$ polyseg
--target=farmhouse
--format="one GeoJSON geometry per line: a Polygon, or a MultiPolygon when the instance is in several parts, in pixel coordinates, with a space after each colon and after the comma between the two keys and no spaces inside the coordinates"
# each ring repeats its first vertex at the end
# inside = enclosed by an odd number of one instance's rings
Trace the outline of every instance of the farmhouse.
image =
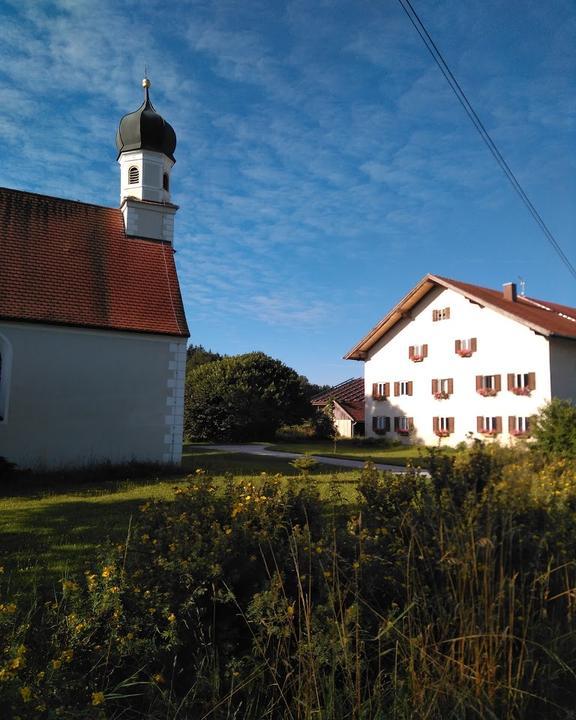
{"type": "Polygon", "coordinates": [[[170,178],[177,138],[171,126],[154,110],[149,97],[149,80],[144,80],[144,104],[121,120],[116,140],[120,170],[120,208],[116,209],[8,189],[0,189],[0,455],[22,467],[77,466],[106,461],[115,463],[134,460],[178,463],[181,459],[183,402],[187,328],[174,260],[173,238],[175,206],[170,200],[170,178]]]}
{"type": "Polygon", "coordinates": [[[364,378],[352,378],[312,397],[311,402],[313,406],[324,409],[329,402],[333,402],[333,419],[335,428],[341,437],[351,437],[364,434],[364,378]]]}
{"type": "Polygon", "coordinates": [[[468,437],[498,437],[504,442],[529,436],[530,418],[547,401],[554,397],[576,399],[576,309],[519,295],[514,283],[508,283],[499,291],[429,274],[410,291],[344,358],[365,362],[365,404],[366,434],[433,444],[443,438],[445,444],[454,445],[468,437]]]}

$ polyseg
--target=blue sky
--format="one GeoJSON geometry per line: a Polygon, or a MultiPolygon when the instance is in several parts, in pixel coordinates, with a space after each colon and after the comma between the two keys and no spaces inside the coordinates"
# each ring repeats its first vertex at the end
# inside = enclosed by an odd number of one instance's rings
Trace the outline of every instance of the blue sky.
{"type": "MultiPolygon", "coordinates": [[[[396,0],[230,0],[226,1],[0,0],[0,185],[112,206],[118,205],[119,182],[114,139],[119,117],[141,105],[143,67],[148,64],[154,106],[174,127],[179,138],[172,178],[173,199],[180,207],[176,219],[177,260],[192,342],[229,354],[261,349],[321,384],[363,374],[361,364],[340,359],[428,271],[492,288],[525,277],[528,295],[576,306],[576,282],[549,246],[483,144],[396,0]]],[[[576,6],[573,0],[412,0],[416,8],[491,135],[572,262],[576,265],[576,6]]]]}

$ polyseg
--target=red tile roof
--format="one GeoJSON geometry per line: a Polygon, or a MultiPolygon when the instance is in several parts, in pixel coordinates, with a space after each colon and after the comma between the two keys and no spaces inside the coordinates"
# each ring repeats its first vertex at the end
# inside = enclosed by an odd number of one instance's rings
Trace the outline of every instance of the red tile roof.
{"type": "Polygon", "coordinates": [[[518,295],[515,301],[505,298],[501,290],[494,290],[463,282],[429,274],[425,277],[344,357],[348,359],[364,360],[367,352],[432,289],[439,286],[451,289],[474,301],[500,312],[546,336],[558,336],[576,340],[576,308],[569,307],[518,295]]]}
{"type": "Polygon", "coordinates": [[[351,378],[327,390],[312,397],[311,401],[313,405],[322,406],[326,404],[330,399],[335,400],[342,404],[343,402],[352,404],[360,401],[364,405],[364,378],[351,378]]]}
{"type": "Polygon", "coordinates": [[[0,188],[0,319],[163,334],[185,337],[189,335],[181,299],[172,246],[168,243],[125,236],[121,210],[9,189],[0,188]]]}

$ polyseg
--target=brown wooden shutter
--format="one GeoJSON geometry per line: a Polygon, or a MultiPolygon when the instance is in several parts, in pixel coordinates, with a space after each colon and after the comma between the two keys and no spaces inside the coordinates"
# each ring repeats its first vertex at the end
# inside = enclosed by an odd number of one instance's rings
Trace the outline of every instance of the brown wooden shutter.
{"type": "Polygon", "coordinates": [[[499,374],[494,376],[495,380],[495,388],[496,392],[500,392],[501,390],[501,375],[499,374]]]}
{"type": "Polygon", "coordinates": [[[408,381],[407,386],[407,394],[408,396],[412,396],[413,394],[413,383],[412,381],[408,381]]]}
{"type": "Polygon", "coordinates": [[[414,424],[413,418],[411,417],[410,417],[407,419],[408,423],[408,428],[409,430],[413,430],[414,424]]]}
{"type": "Polygon", "coordinates": [[[454,417],[449,417],[448,420],[448,431],[451,433],[455,432],[454,431],[455,422],[454,421],[454,417]]]}
{"type": "Polygon", "coordinates": [[[433,395],[434,394],[438,392],[438,379],[432,379],[432,387],[431,391],[433,395]]]}
{"type": "Polygon", "coordinates": [[[528,374],[528,387],[531,391],[536,389],[536,376],[535,372],[531,372],[529,373],[528,374]]]}
{"type": "Polygon", "coordinates": [[[439,428],[439,417],[435,416],[433,418],[433,430],[435,433],[438,432],[439,428]]]}
{"type": "Polygon", "coordinates": [[[378,399],[378,383],[373,383],[372,388],[372,398],[376,399],[377,397],[378,399]]]}
{"type": "Polygon", "coordinates": [[[400,383],[398,382],[394,382],[394,396],[399,396],[400,392],[400,383]]]}
{"type": "Polygon", "coordinates": [[[425,359],[428,355],[428,346],[427,344],[423,344],[422,347],[422,355],[425,359]]]}
{"type": "Polygon", "coordinates": [[[509,416],[508,419],[508,432],[511,433],[515,430],[516,426],[516,416],[509,416]]]}
{"type": "Polygon", "coordinates": [[[481,375],[477,375],[476,378],[476,389],[477,391],[482,389],[483,385],[483,376],[481,375]]]}
{"type": "Polygon", "coordinates": [[[394,431],[397,432],[398,432],[399,428],[399,419],[398,417],[394,417],[394,431]]]}
{"type": "Polygon", "coordinates": [[[462,343],[461,340],[457,339],[456,341],[455,339],[455,353],[456,353],[460,352],[462,343]]]}
{"type": "Polygon", "coordinates": [[[390,384],[391,383],[388,382],[384,383],[384,393],[386,397],[389,397],[390,393],[390,384]]]}
{"type": "Polygon", "coordinates": [[[484,429],[484,420],[483,416],[477,416],[477,432],[481,433],[484,429]]]}
{"type": "Polygon", "coordinates": [[[470,348],[472,352],[476,352],[477,350],[477,339],[475,338],[471,338],[470,344],[470,348]]]}
{"type": "Polygon", "coordinates": [[[414,356],[414,346],[409,346],[409,359],[412,359],[414,356]]]}
{"type": "Polygon", "coordinates": [[[438,319],[438,310],[433,310],[433,321],[437,321],[438,319]]]}
{"type": "Polygon", "coordinates": [[[502,433],[502,418],[503,417],[499,416],[495,418],[495,428],[497,433],[502,433]]]}
{"type": "Polygon", "coordinates": [[[507,376],[507,389],[510,391],[514,389],[514,374],[512,373],[508,373],[507,376]]]}
{"type": "Polygon", "coordinates": [[[391,427],[390,418],[388,415],[385,419],[385,428],[387,432],[389,432],[391,427]]]}
{"type": "Polygon", "coordinates": [[[448,393],[449,395],[453,394],[454,391],[453,386],[453,380],[454,379],[450,378],[448,380],[448,393]]]}
{"type": "Polygon", "coordinates": [[[450,307],[446,307],[448,308],[445,308],[445,319],[449,319],[450,317],[450,307]]]}

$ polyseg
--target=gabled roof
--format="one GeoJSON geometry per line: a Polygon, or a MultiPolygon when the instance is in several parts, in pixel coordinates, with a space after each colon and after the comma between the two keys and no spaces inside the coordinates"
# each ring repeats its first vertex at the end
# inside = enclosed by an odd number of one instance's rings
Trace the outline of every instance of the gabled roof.
{"type": "Polygon", "coordinates": [[[364,422],[364,382],[363,378],[352,378],[341,383],[328,390],[318,394],[312,397],[311,402],[314,406],[322,407],[332,400],[343,410],[347,413],[352,420],[359,422],[364,422]]]}
{"type": "Polygon", "coordinates": [[[168,243],[125,235],[121,210],[9,189],[0,188],[0,319],[163,334],[185,337],[189,335],[181,299],[172,246],[168,243]]]}
{"type": "Polygon", "coordinates": [[[409,315],[412,308],[434,288],[441,287],[455,291],[472,301],[497,311],[525,325],[536,332],[546,336],[555,336],[576,339],[576,308],[569,307],[518,295],[515,300],[505,298],[503,292],[430,274],[428,274],[355,346],[345,355],[345,359],[364,360],[369,350],[393,328],[398,321],[409,315]]]}

